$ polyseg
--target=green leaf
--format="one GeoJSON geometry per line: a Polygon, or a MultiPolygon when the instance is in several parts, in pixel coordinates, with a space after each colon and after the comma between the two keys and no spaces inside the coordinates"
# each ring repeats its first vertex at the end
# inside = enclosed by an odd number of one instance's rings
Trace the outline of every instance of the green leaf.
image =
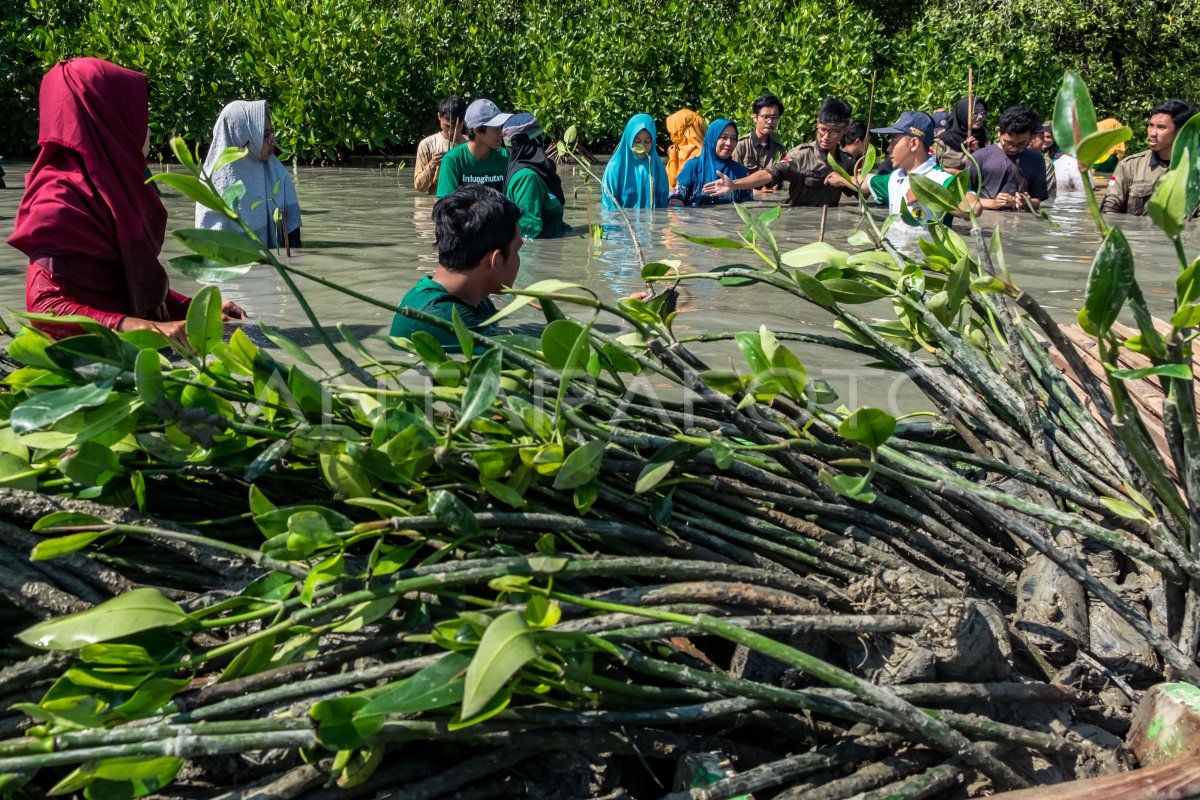
{"type": "Polygon", "coordinates": [[[236,266],[256,262],[265,256],[262,248],[242,234],[230,231],[199,229],[180,229],[173,231],[173,236],[196,254],[230,266],[236,266]]]}
{"type": "Polygon", "coordinates": [[[344,573],[344,562],[342,554],[339,553],[311,568],[303,584],[300,595],[300,602],[306,606],[311,606],[315,590],[321,585],[339,579],[344,573]]]}
{"type": "Polygon", "coordinates": [[[455,335],[461,350],[469,360],[472,356],[475,348],[474,340],[470,330],[462,319],[458,309],[457,304],[452,304],[451,308],[452,312],[452,317],[451,321],[455,335]]]}
{"type": "Polygon", "coordinates": [[[141,588],[132,590],[85,611],[40,622],[16,634],[19,640],[29,646],[47,650],[75,650],[94,643],[115,640],[153,629],[177,626],[191,621],[191,617],[178,606],[153,588],[141,588]]]}
{"type": "Polygon", "coordinates": [[[1158,182],[1153,191],[1148,207],[1148,214],[1156,225],[1170,238],[1176,238],[1183,232],[1187,220],[1195,206],[1188,207],[1188,190],[1189,178],[1195,160],[1196,152],[1185,150],[1172,165],[1170,170],[1158,182]]]}
{"type": "Polygon", "coordinates": [[[881,409],[868,407],[856,411],[842,421],[837,432],[843,437],[863,444],[873,451],[886,442],[894,433],[896,426],[895,418],[881,409]]]}
{"type": "Polygon", "coordinates": [[[807,383],[807,373],[806,369],[796,356],[785,347],[780,345],[772,352],[770,357],[772,366],[770,372],[771,377],[783,388],[784,392],[797,401],[803,402],[807,383]]]}
{"type": "Polygon", "coordinates": [[[357,718],[395,714],[413,714],[444,707],[462,702],[465,690],[464,673],[471,662],[471,656],[462,652],[452,652],[400,683],[389,688],[374,698],[353,715],[357,718]]]}
{"type": "Polygon", "coordinates": [[[199,170],[198,166],[184,139],[178,136],[170,138],[169,145],[177,160],[190,172],[194,174],[198,174],[199,170]]]}
{"type": "Polygon", "coordinates": [[[832,292],[819,280],[813,276],[796,269],[791,275],[798,288],[814,303],[827,308],[835,306],[837,302],[832,292]]]}
{"type": "Polygon", "coordinates": [[[1122,127],[1115,130],[1105,131],[1097,131],[1085,137],[1077,146],[1076,157],[1080,164],[1091,165],[1095,163],[1111,148],[1130,139],[1133,131],[1127,127],[1122,127]]]}
{"type": "Polygon", "coordinates": [[[554,488],[559,490],[574,489],[587,483],[596,477],[599,471],[606,445],[603,441],[596,440],[588,442],[572,451],[568,454],[555,478],[554,488]]]}
{"type": "Polygon", "coordinates": [[[590,355],[590,342],[586,328],[573,320],[563,319],[550,322],[543,331],[541,337],[541,348],[546,361],[552,368],[561,371],[568,376],[584,369],[590,355]]]}
{"type": "Polygon", "coordinates": [[[1117,499],[1106,497],[1102,497],[1098,499],[1104,506],[1117,515],[1124,518],[1138,520],[1146,521],[1146,515],[1137,507],[1130,503],[1117,499]]]}
{"type": "Polygon", "coordinates": [[[1189,365],[1177,363],[1178,364],[1166,364],[1138,369],[1113,369],[1109,371],[1113,377],[1123,380],[1139,380],[1149,377],[1165,377],[1186,380],[1190,379],[1192,375],[1189,365]]]}
{"type": "Polygon", "coordinates": [[[450,531],[461,536],[472,536],[479,534],[479,525],[474,515],[466,504],[455,495],[448,491],[440,489],[430,492],[428,504],[431,514],[450,531]]]}
{"type": "Polygon", "coordinates": [[[499,392],[502,367],[502,352],[494,347],[474,361],[466,386],[461,415],[452,432],[457,433],[464,429],[474,419],[490,410],[499,392]]]}
{"type": "Polygon", "coordinates": [[[922,175],[913,173],[910,177],[910,187],[920,203],[930,210],[939,213],[951,213],[957,209],[958,203],[949,190],[937,182],[922,175]]]}
{"type": "Polygon", "coordinates": [[[568,289],[578,289],[591,292],[582,285],[555,279],[550,279],[537,282],[521,290],[510,289],[509,292],[519,295],[514,300],[501,309],[493,316],[481,323],[481,327],[486,327],[497,322],[537,299],[544,294],[559,294],[568,289]]]}
{"type": "Polygon", "coordinates": [[[460,714],[462,720],[468,720],[483,711],[485,707],[523,666],[539,654],[532,633],[520,611],[509,611],[495,618],[483,633],[476,652],[467,669],[464,694],[460,714]]]}
{"type": "Polygon", "coordinates": [[[321,701],[313,705],[309,712],[310,716],[317,722],[317,737],[324,746],[336,750],[347,750],[361,747],[369,742],[382,726],[384,719],[381,715],[358,717],[357,712],[369,702],[362,695],[350,695],[321,701]]]}
{"type": "Polygon", "coordinates": [[[795,269],[800,269],[819,264],[826,263],[837,268],[847,268],[849,254],[827,243],[821,242],[814,242],[783,254],[781,258],[783,264],[795,269]]]}
{"type": "Polygon", "coordinates": [[[845,474],[834,475],[825,470],[821,470],[818,474],[818,478],[826,485],[835,491],[838,495],[867,504],[873,503],[876,497],[867,480],[856,476],[845,474]]]}
{"type": "Polygon", "coordinates": [[[726,395],[733,395],[743,390],[746,384],[744,377],[735,372],[726,370],[707,370],[700,373],[700,377],[707,386],[726,395]]]}
{"type": "Polygon", "coordinates": [[[68,528],[97,525],[109,525],[112,524],[96,516],[70,511],[55,511],[41,518],[32,526],[31,530],[37,532],[53,532],[68,528]]]}
{"type": "Polygon", "coordinates": [[[102,405],[108,401],[112,393],[112,385],[109,381],[103,383],[53,390],[34,395],[13,408],[9,416],[12,429],[15,433],[22,434],[43,428],[61,420],[82,409],[94,408],[102,405]]]}
{"type": "Polygon", "coordinates": [[[370,476],[360,463],[344,452],[321,452],[319,459],[322,475],[330,487],[346,497],[353,498],[370,496],[373,492],[373,483],[370,476]]]}
{"type": "Polygon", "coordinates": [[[165,183],[180,192],[193,201],[210,209],[229,215],[221,198],[194,176],[177,173],[163,173],[153,174],[147,182],[165,183]]]}
{"type": "Polygon", "coordinates": [[[77,445],[68,447],[63,453],[58,462],[59,469],[68,479],[85,486],[101,486],[121,473],[122,469],[118,457],[110,448],[93,441],[85,441],[77,445]]]}
{"type": "Polygon", "coordinates": [[[653,279],[658,278],[677,273],[680,265],[678,261],[664,262],[663,261],[647,263],[641,270],[641,277],[643,281],[649,282],[653,279]]]}
{"type": "Polygon", "coordinates": [[[677,233],[680,237],[688,241],[705,246],[720,249],[745,249],[745,245],[742,242],[723,237],[710,237],[691,235],[684,233],[677,233]]]}
{"type": "Polygon", "coordinates": [[[279,332],[262,322],[259,322],[259,327],[264,336],[275,345],[286,352],[294,359],[309,366],[317,367],[316,362],[298,345],[279,332]]]}
{"type": "Polygon", "coordinates": [[[661,462],[649,462],[642,468],[635,485],[635,493],[643,494],[652,490],[671,472],[675,465],[674,459],[661,462]]]}
{"type": "Polygon", "coordinates": [[[107,535],[108,531],[73,533],[66,536],[43,540],[36,545],[30,555],[31,561],[42,561],[61,557],[77,551],[85,547],[92,542],[107,535]]]}
{"type": "Polygon", "coordinates": [[[1179,307],[1170,319],[1171,325],[1176,328],[1190,328],[1200,324],[1200,304],[1196,303],[1189,303],[1179,307]]]}
{"type": "Polygon", "coordinates": [[[142,350],[138,355],[135,365],[135,377],[138,394],[141,401],[152,408],[162,402],[165,396],[164,382],[162,375],[162,362],[158,352],[151,350],[142,350]]]}
{"type": "Polygon", "coordinates": [[[228,147],[221,153],[211,167],[210,177],[219,170],[247,156],[248,152],[248,148],[242,147],[228,147]]]}
{"type": "Polygon", "coordinates": [[[192,280],[219,282],[241,277],[254,267],[254,263],[247,263],[233,266],[196,254],[188,254],[170,259],[170,264],[192,280]]]}
{"type": "Polygon", "coordinates": [[[1086,85],[1077,73],[1068,70],[1064,75],[1056,100],[1052,125],[1056,143],[1066,153],[1076,156],[1078,144],[1086,138],[1096,132],[1096,113],[1086,85]]]}
{"type": "Polygon", "coordinates": [[[1100,334],[1107,333],[1117,318],[1128,297],[1134,281],[1134,262],[1132,252],[1121,228],[1113,227],[1108,233],[1094,259],[1088,278],[1084,305],[1082,312],[1100,334]]]}
{"type": "Polygon", "coordinates": [[[188,308],[185,326],[187,341],[199,358],[203,361],[214,346],[222,341],[223,332],[222,311],[222,301],[220,293],[216,286],[206,285],[193,298],[188,308]]]}

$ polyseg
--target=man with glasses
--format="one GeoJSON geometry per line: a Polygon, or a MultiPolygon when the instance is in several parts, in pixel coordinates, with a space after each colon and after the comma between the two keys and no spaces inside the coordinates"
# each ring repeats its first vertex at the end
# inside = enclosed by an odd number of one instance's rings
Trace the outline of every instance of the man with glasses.
{"type": "Polygon", "coordinates": [[[1029,106],[1019,105],[1005,109],[999,120],[1000,141],[976,151],[967,166],[971,189],[978,193],[984,209],[1019,211],[1036,211],[1049,196],[1044,161],[1040,153],[1028,148],[1035,133],[1040,130],[1041,120],[1029,106]]]}
{"type": "Polygon", "coordinates": [[[1126,213],[1132,215],[1147,215],[1150,198],[1157,183],[1169,168],[1175,140],[1180,129],[1196,112],[1190,104],[1178,99],[1171,99],[1151,110],[1147,131],[1149,149],[1121,160],[1108,184],[1102,207],[1104,213],[1126,213]]]}
{"type": "MultiPolygon", "coordinates": [[[[752,106],[753,130],[739,138],[732,157],[744,166],[750,174],[765,168],[781,160],[787,151],[772,135],[778,125],[784,110],[783,102],[775,94],[765,93],[757,97],[752,106]]],[[[772,191],[779,185],[775,183],[764,187],[764,191],[772,191]]]]}
{"type": "Polygon", "coordinates": [[[838,177],[827,164],[827,156],[832,153],[836,161],[848,172],[853,169],[853,158],[838,147],[851,122],[852,110],[849,104],[838,98],[826,98],[818,113],[816,140],[796,147],[782,160],[736,181],[722,175],[704,187],[705,194],[722,195],[737,190],[754,189],[784,180],[789,182],[789,205],[809,207],[836,206],[843,195],[852,193],[842,182],[833,180],[838,177]]]}

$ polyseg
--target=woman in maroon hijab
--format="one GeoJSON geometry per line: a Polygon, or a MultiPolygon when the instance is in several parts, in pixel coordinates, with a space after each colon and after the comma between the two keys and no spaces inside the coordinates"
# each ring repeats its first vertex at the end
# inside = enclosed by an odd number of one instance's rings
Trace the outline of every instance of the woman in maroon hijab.
{"type": "MultiPolygon", "coordinates": [[[[190,299],[170,289],[167,274],[157,258],[164,240],[167,214],[155,191],[144,179],[149,142],[147,81],[144,75],[92,57],[59,63],[46,74],[40,87],[40,153],[26,180],[26,190],[8,243],[29,257],[25,300],[29,311],[88,316],[117,331],[153,329],[184,343],[184,320],[190,299]]],[[[38,328],[57,338],[82,332],[77,326],[40,323],[38,328]]],[[[245,312],[230,301],[223,306],[226,318],[242,318],[245,312]]]]}

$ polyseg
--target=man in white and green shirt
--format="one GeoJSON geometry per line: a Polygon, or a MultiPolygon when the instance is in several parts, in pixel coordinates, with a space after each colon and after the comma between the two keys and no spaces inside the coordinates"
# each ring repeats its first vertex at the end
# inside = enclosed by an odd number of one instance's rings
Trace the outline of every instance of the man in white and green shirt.
{"type": "Polygon", "coordinates": [[[513,114],[500,112],[494,103],[487,99],[479,99],[468,105],[464,118],[468,141],[453,148],[443,158],[440,168],[436,194],[438,198],[448,196],[463,184],[476,183],[503,191],[507,164],[507,153],[503,148],[503,126],[513,114]]]}
{"type": "MultiPolygon", "coordinates": [[[[872,133],[890,135],[889,154],[894,170],[887,174],[876,174],[859,179],[860,184],[879,204],[888,206],[890,214],[899,215],[901,221],[911,228],[922,228],[944,221],[944,214],[929,209],[919,202],[910,186],[910,175],[921,175],[946,187],[955,179],[954,175],[941,169],[930,151],[934,137],[934,121],[929,115],[918,111],[905,111],[890,127],[871,129],[872,133]]],[[[978,214],[983,210],[975,193],[968,193],[960,207],[953,215],[965,218],[971,213],[978,214]]]]}

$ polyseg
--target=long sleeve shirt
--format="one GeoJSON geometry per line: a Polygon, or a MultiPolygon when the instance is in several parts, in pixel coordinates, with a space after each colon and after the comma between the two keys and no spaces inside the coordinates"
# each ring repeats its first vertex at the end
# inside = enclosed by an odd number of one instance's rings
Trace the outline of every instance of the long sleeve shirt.
{"type": "MultiPolygon", "coordinates": [[[[434,163],[434,157],[439,154],[445,154],[453,147],[448,139],[439,132],[426,137],[418,146],[413,179],[414,187],[417,191],[432,194],[437,190],[440,163],[434,163]]],[[[465,136],[460,136],[455,145],[466,141],[465,136]]]]}

